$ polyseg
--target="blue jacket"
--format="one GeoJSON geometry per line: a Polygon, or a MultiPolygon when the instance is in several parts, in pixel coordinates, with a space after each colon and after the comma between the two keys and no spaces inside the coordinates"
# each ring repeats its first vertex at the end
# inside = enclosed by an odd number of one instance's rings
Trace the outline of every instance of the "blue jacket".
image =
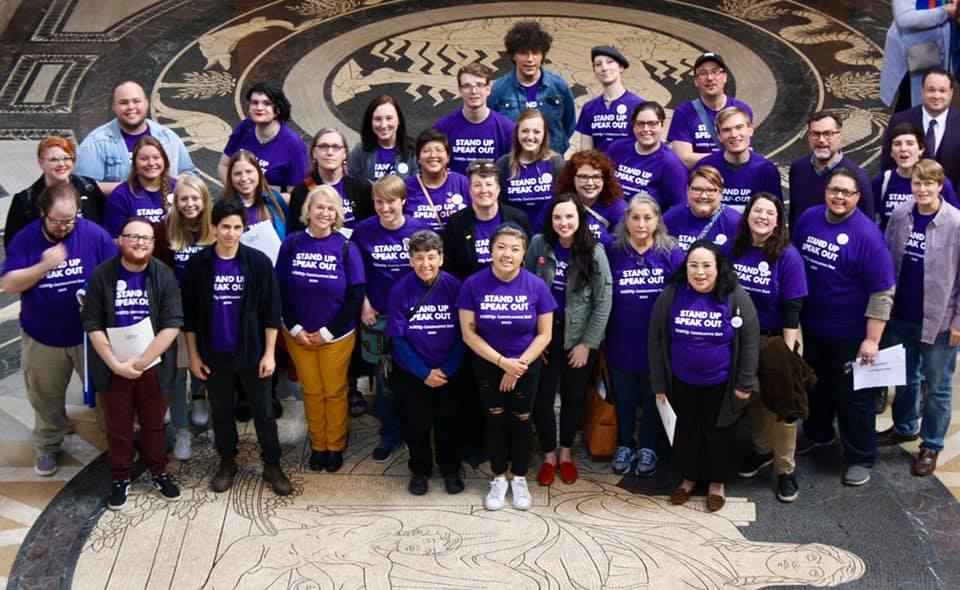
{"type": "MultiPolygon", "coordinates": [[[[118,121],[114,119],[90,132],[81,143],[77,152],[75,175],[89,177],[99,182],[123,182],[128,178],[130,171],[130,157],[118,121]]],[[[151,136],[158,140],[163,147],[170,162],[170,173],[173,178],[184,172],[196,173],[196,169],[182,140],[177,134],[160,124],[148,119],[147,124],[151,136]]]]}
{"type": "MultiPolygon", "coordinates": [[[[537,95],[538,108],[544,115],[548,123],[550,147],[562,156],[567,150],[576,125],[576,109],[572,93],[566,82],[559,76],[541,67],[541,80],[537,95]]],[[[496,80],[487,102],[489,107],[515,121],[526,108],[526,91],[520,84],[514,68],[509,74],[496,80]]]]}

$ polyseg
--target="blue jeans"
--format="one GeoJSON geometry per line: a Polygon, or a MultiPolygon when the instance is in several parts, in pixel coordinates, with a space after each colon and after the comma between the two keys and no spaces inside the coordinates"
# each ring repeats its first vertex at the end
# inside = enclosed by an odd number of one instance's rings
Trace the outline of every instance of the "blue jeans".
{"type": "Polygon", "coordinates": [[[639,448],[658,449],[658,441],[667,439],[656,406],[656,399],[646,374],[628,372],[611,367],[610,371],[614,389],[615,406],[617,418],[617,445],[633,448],[638,405],[641,410],[639,434],[639,448]]]}
{"type": "Polygon", "coordinates": [[[384,378],[382,369],[377,366],[375,376],[376,394],[374,404],[374,411],[381,424],[379,432],[382,445],[388,447],[397,447],[402,441],[402,423],[399,413],[396,397],[389,387],[388,380],[384,378]]]}
{"type": "Polygon", "coordinates": [[[945,436],[950,423],[952,407],[952,381],[958,347],[949,346],[949,330],[939,334],[932,345],[921,342],[921,324],[892,320],[888,325],[899,341],[904,345],[906,354],[906,386],[897,387],[893,407],[894,429],[900,434],[911,435],[919,432],[923,442],[921,446],[938,452],[943,449],[945,436]],[[921,382],[924,378],[929,386],[921,423],[920,408],[922,399],[921,392],[921,382]]]}

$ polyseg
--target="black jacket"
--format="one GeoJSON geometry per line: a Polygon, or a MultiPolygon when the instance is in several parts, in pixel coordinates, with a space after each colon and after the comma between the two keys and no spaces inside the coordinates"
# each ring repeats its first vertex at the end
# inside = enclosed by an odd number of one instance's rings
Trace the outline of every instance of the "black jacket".
{"type": "MultiPolygon", "coordinates": [[[[358,222],[375,214],[372,199],[372,184],[364,178],[355,177],[347,175],[343,177],[345,195],[351,200],[354,216],[358,222]]],[[[296,186],[291,193],[289,208],[289,214],[286,225],[287,235],[307,228],[300,219],[303,206],[307,195],[314,186],[325,184],[318,174],[312,174],[310,179],[296,186]]]]}
{"type": "MultiPolygon", "coordinates": [[[[109,327],[116,327],[115,302],[116,290],[121,258],[117,256],[100,264],[91,275],[88,281],[81,315],[85,332],[104,331],[109,327]]],[[[146,286],[148,294],[151,321],[155,335],[166,328],[179,328],[183,326],[183,308],[181,302],[180,291],[173,270],[155,258],[149,262],[146,271],[146,286]]],[[[96,392],[106,392],[113,374],[90,344],[86,352],[88,361],[89,376],[96,392]]],[[[161,356],[161,362],[157,368],[161,391],[173,392],[177,366],[175,345],[171,345],[161,356]]]]}
{"type": "MultiPolygon", "coordinates": [[[[270,259],[262,252],[241,244],[236,256],[245,277],[244,289],[242,293],[238,348],[234,356],[234,368],[253,368],[258,366],[265,349],[265,328],[281,329],[281,304],[279,290],[270,259]]],[[[212,355],[210,326],[212,314],[215,246],[208,246],[193,256],[187,265],[182,288],[184,307],[184,331],[195,333],[199,353],[204,362],[209,361],[212,355]]]]}
{"type": "MultiPolygon", "coordinates": [[[[461,280],[463,280],[482,268],[477,261],[474,238],[476,222],[476,215],[472,207],[468,207],[453,215],[449,220],[444,230],[444,270],[461,280]]],[[[499,204],[499,211],[504,223],[511,222],[520,226],[527,235],[529,242],[530,234],[530,227],[527,214],[521,210],[506,204],[502,200],[499,204]]]]}
{"type": "MultiPolygon", "coordinates": [[[[38,197],[46,187],[42,176],[28,188],[15,194],[12,200],[6,221],[4,233],[4,249],[8,248],[14,236],[24,227],[39,217],[38,197]]],[[[81,198],[81,212],[83,217],[102,226],[105,197],[94,180],[90,178],[76,175],[70,175],[70,181],[80,194],[81,198]]]]}

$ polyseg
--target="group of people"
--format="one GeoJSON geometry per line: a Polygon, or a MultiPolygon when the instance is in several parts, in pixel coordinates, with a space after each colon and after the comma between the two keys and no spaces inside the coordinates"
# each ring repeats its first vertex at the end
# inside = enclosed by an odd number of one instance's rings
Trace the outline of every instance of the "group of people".
{"type": "Polygon", "coordinates": [[[618,423],[612,471],[650,477],[669,453],[682,478],[670,501],[682,505],[705,482],[709,510],[723,508],[727,478],[735,468],[734,427],[748,413],[754,447],[735,471],[751,478],[773,462],[780,501],[798,498],[795,455],[834,443],[838,424],[848,486],[867,484],[879,445],[923,438],[912,472],[932,474],[951,417],[951,382],[960,335],[960,215],[954,190],[960,170],[948,147],[959,138],[951,105],[954,78],[936,67],[922,77],[923,104],[894,118],[884,140],[884,171],[872,180],[842,152],[842,118],[828,110],[811,114],[806,125],[811,154],[791,163],[788,213],[777,166],[752,149],[753,115],[749,104],[726,94],[727,64],[716,52],[700,55],[692,71],[698,97],[677,106],[667,131],[664,106],[642,98],[623,87],[628,59],[612,46],[593,47],[590,58],[603,92],[576,113],[570,87],[542,65],[553,39],[535,21],[523,21],[506,33],[505,46],[516,68],[500,79],[478,62],[457,72],[462,107],[411,139],[398,101],[385,95],[371,101],[361,123],[361,143],[351,148],[338,128],[320,128],[307,147],[289,124],[292,106],[277,86],[258,82],[247,91],[248,114],[231,135],[218,168],[224,194],[214,200],[177,135],[146,117],[149,103],[141,86],[128,81],[113,89],[114,120],[92,131],[77,148],[65,138],[48,137],[37,148],[42,178],[14,198],[6,225],[2,288],[21,295],[24,376],[35,415],[36,473],[52,475],[67,426],[63,391],[87,354],[89,375],[105,417],[114,486],[107,506],[118,510],[127,501],[137,420],[143,457],[161,495],[174,500],[180,492],[168,472],[164,418],[169,406],[177,459],[191,457],[187,404],[204,383],[220,465],[210,484],[215,492],[230,490],[236,475],[238,395],[246,400],[263,454],[263,478],[279,496],[292,492],[282,468],[271,384],[280,365],[300,381],[311,449],[309,469],[334,473],[343,466],[356,377],[373,365],[380,438],[372,459],[385,462],[404,442],[409,449],[410,493],[425,495],[436,463],[448,494],[464,490],[460,463],[488,460],[494,476],[484,503],[488,510],[531,507],[527,476],[534,430],[542,458],[536,480],[542,487],[579,478],[572,451],[601,356],[606,361],[618,423]],[[850,363],[870,363],[891,336],[907,347],[907,386],[897,389],[893,429],[875,432],[873,389],[853,390],[850,363]],[[790,410],[784,367],[802,365],[796,350],[802,338],[804,359],[816,374],[807,417],[790,410]],[[666,398],[679,418],[671,450],[656,407],[666,398]],[[138,330],[152,334],[134,354],[115,339],[138,330]],[[580,133],[580,149],[564,160],[575,130],[580,133]]]}

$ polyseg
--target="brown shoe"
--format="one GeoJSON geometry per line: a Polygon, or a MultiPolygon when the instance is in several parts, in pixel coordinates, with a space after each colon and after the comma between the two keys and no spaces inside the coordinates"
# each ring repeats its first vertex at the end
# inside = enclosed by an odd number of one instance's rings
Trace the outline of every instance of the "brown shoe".
{"type": "Polygon", "coordinates": [[[721,495],[715,494],[708,494],[706,501],[706,506],[709,512],[714,512],[718,511],[724,507],[725,503],[725,497],[721,495]]]}
{"type": "Polygon", "coordinates": [[[689,500],[691,495],[691,491],[686,490],[682,486],[677,488],[671,493],[670,500],[671,504],[676,505],[683,505],[689,500]]]}
{"type": "Polygon", "coordinates": [[[916,434],[912,435],[904,435],[897,432],[893,426],[883,431],[877,433],[877,446],[892,446],[917,440],[920,437],[916,434]]]}
{"type": "Polygon", "coordinates": [[[275,494],[279,496],[286,496],[292,494],[292,485],[289,479],[283,472],[280,466],[275,464],[265,464],[263,470],[262,478],[270,484],[275,494]]]}
{"type": "Polygon", "coordinates": [[[236,475],[238,471],[238,467],[234,458],[221,459],[219,467],[211,482],[210,486],[213,491],[217,493],[221,493],[226,491],[232,487],[236,475]]]}
{"type": "Polygon", "coordinates": [[[920,448],[918,455],[913,459],[911,467],[911,473],[915,476],[927,476],[933,474],[936,469],[938,456],[938,451],[926,448],[920,448]]]}

